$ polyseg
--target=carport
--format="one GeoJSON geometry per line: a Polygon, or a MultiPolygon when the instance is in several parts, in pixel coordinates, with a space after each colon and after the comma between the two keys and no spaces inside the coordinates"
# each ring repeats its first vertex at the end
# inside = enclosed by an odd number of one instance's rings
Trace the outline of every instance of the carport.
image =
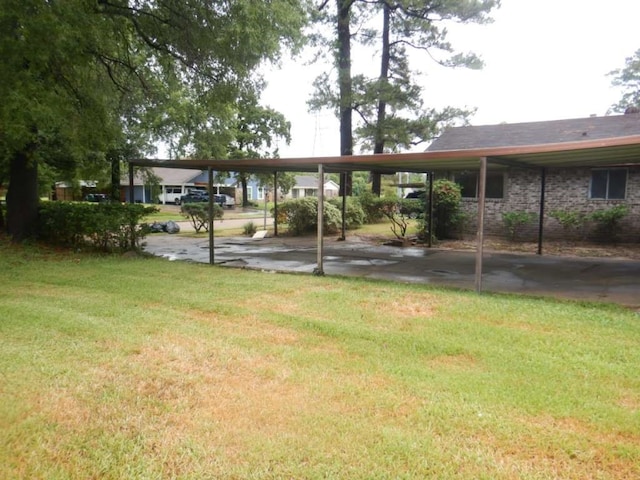
{"type": "MultiPolygon", "coordinates": [[[[399,172],[429,173],[462,170],[474,170],[479,172],[476,249],[475,254],[475,291],[482,292],[485,198],[486,177],[489,166],[497,170],[512,167],[531,169],[539,172],[540,186],[538,240],[538,255],[543,254],[543,224],[545,200],[545,177],[547,168],[564,167],[595,167],[640,165],[640,134],[601,139],[519,146],[393,154],[377,154],[346,156],[230,160],[200,159],[169,160],[143,159],[132,161],[129,168],[130,192],[133,192],[133,170],[135,166],[151,167],[188,168],[208,171],[209,189],[211,193],[214,171],[260,173],[272,173],[275,181],[279,172],[291,171],[298,172],[317,172],[319,185],[317,248],[317,266],[313,272],[324,275],[323,260],[324,256],[323,233],[323,186],[325,172],[342,174],[355,171],[372,171],[388,174],[399,172]]],[[[209,263],[214,264],[214,240],[213,219],[209,226],[209,263]]],[[[213,212],[213,203],[210,199],[209,210],[213,212]]]]}

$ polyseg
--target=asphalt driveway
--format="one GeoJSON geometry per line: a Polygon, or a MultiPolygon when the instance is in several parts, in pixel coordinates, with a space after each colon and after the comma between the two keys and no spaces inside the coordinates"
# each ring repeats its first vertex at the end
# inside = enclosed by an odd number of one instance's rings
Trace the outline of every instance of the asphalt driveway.
{"type": "MultiPolygon", "coordinates": [[[[640,261],[594,257],[585,258],[491,252],[485,251],[482,285],[484,291],[514,293],[572,299],[611,302],[640,309],[640,261]]],[[[338,275],[447,286],[474,290],[475,270],[475,252],[434,249],[419,247],[397,247],[371,244],[352,236],[343,242],[327,237],[324,242],[324,271],[326,275],[338,275]]],[[[214,243],[215,263],[225,266],[270,271],[305,273],[312,274],[317,265],[316,237],[301,238],[283,237],[256,240],[244,237],[217,237],[214,243]]],[[[147,252],[172,260],[182,260],[209,263],[208,239],[155,233],[145,239],[147,252]]]]}

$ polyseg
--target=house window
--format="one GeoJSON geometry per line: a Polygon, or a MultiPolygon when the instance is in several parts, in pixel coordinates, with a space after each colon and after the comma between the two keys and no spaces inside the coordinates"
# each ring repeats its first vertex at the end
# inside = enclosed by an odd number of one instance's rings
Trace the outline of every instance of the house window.
{"type": "Polygon", "coordinates": [[[626,195],[627,169],[596,169],[592,171],[590,186],[590,199],[625,199],[626,195]]]}
{"type": "Polygon", "coordinates": [[[264,198],[264,187],[258,187],[257,190],[257,196],[258,200],[263,200],[264,198]]]}
{"type": "MultiPolygon", "coordinates": [[[[454,175],[454,182],[460,185],[461,189],[461,194],[463,198],[478,198],[479,182],[478,184],[479,176],[478,172],[462,172],[454,175]]],[[[500,199],[504,198],[504,173],[487,172],[485,194],[486,198],[500,199]]]]}
{"type": "Polygon", "coordinates": [[[253,195],[253,187],[251,186],[247,186],[247,198],[249,201],[254,200],[253,195]]]}

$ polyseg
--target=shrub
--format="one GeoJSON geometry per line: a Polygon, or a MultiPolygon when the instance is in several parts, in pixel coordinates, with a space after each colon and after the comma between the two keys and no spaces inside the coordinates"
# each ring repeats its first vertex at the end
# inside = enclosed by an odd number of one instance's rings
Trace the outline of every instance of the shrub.
{"type": "Polygon", "coordinates": [[[437,239],[455,238],[463,219],[460,207],[462,197],[461,192],[461,187],[456,183],[452,181],[444,179],[440,179],[433,182],[434,222],[435,224],[433,229],[437,239]]]}
{"type": "MultiPolygon", "coordinates": [[[[345,225],[347,229],[356,229],[365,223],[365,213],[359,201],[353,197],[347,197],[345,208],[345,225]]],[[[342,197],[337,197],[329,200],[328,203],[334,205],[339,211],[341,215],[342,212],[342,197]]]]}
{"type": "Polygon", "coordinates": [[[249,221],[243,225],[243,234],[247,236],[253,236],[257,231],[257,227],[253,221],[249,221]]]}
{"type": "MultiPolygon", "coordinates": [[[[279,206],[279,216],[278,221],[287,224],[289,233],[293,235],[302,235],[317,229],[317,210],[318,202],[316,197],[306,197],[301,199],[287,201],[279,206]]],[[[335,206],[325,201],[323,223],[325,233],[338,233],[341,223],[341,213],[335,206]]]]}
{"type": "Polygon", "coordinates": [[[424,218],[428,202],[424,195],[417,198],[405,198],[398,201],[399,208],[401,213],[406,216],[412,219],[420,218],[424,218]]]}
{"type": "Polygon", "coordinates": [[[566,236],[571,237],[582,238],[584,235],[584,230],[589,217],[585,214],[580,212],[564,210],[554,210],[549,213],[550,217],[555,219],[562,227],[566,236]]]}
{"type": "MultiPolygon", "coordinates": [[[[462,199],[460,186],[454,182],[444,179],[440,179],[433,182],[433,213],[432,238],[442,239],[457,238],[459,234],[466,217],[460,208],[462,199]]],[[[428,224],[426,216],[423,212],[426,212],[428,205],[428,198],[425,197],[420,203],[421,213],[417,215],[418,223],[419,237],[423,239],[429,238],[428,224]]]]}
{"type": "Polygon", "coordinates": [[[370,192],[364,192],[357,197],[356,197],[364,213],[364,223],[368,224],[381,222],[385,216],[383,211],[384,205],[384,200],[370,192]]]}
{"type": "Polygon", "coordinates": [[[628,214],[629,210],[625,205],[617,205],[606,210],[595,211],[589,215],[589,219],[596,223],[595,234],[595,239],[601,241],[610,241],[615,243],[618,239],[621,228],[620,220],[628,214]]]}
{"type": "Polygon", "coordinates": [[[515,241],[520,236],[523,227],[534,222],[538,215],[532,212],[518,211],[509,212],[503,213],[502,218],[507,231],[508,237],[511,241],[515,241]]]}
{"type": "MultiPolygon", "coordinates": [[[[197,202],[193,203],[183,203],[181,207],[181,214],[190,221],[196,232],[198,234],[203,227],[208,232],[209,220],[209,207],[208,203],[197,202]]],[[[219,204],[215,203],[213,204],[214,212],[214,219],[221,219],[224,213],[222,208],[219,204]]]]}
{"type": "Polygon", "coordinates": [[[391,222],[391,229],[398,240],[405,240],[408,226],[409,215],[405,213],[402,207],[402,200],[389,197],[383,197],[381,201],[383,215],[391,222]]]}
{"type": "Polygon", "coordinates": [[[149,232],[149,228],[146,224],[140,225],[141,219],[157,211],[156,207],[146,207],[140,204],[102,203],[86,203],[64,202],[43,202],[39,207],[38,239],[49,243],[69,247],[77,248],[85,246],[105,251],[125,251],[138,249],[141,241],[149,232]]]}

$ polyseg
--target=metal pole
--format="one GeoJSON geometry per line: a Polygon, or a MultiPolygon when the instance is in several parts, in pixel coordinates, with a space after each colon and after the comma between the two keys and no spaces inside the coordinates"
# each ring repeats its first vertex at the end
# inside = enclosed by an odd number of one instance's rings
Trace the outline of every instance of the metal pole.
{"type": "Polygon", "coordinates": [[[323,164],[318,164],[318,204],[317,211],[318,209],[317,228],[317,266],[314,270],[314,275],[324,275],[323,264],[323,237],[324,197],[324,173],[323,164]]]}
{"type": "MultiPolygon", "coordinates": [[[[132,163],[129,163],[129,203],[134,205],[134,171],[132,163]]],[[[136,247],[136,241],[135,226],[132,224],[130,234],[130,245],[132,249],[136,247]]],[[[118,201],[121,199],[117,199],[118,201]]]]}
{"type": "Polygon", "coordinates": [[[542,256],[543,231],[545,204],[546,177],[546,169],[542,167],[541,172],[541,187],[540,200],[539,219],[538,242],[538,247],[537,254],[542,256]]]}
{"type": "Polygon", "coordinates": [[[208,208],[209,213],[208,217],[209,249],[209,261],[210,265],[214,265],[214,206],[213,183],[213,172],[211,167],[208,167],[208,193],[209,197],[208,208]]]}
{"type": "Polygon", "coordinates": [[[433,182],[434,172],[428,172],[429,182],[429,192],[428,203],[429,201],[428,210],[428,247],[430,248],[432,247],[433,231],[433,182]]]}
{"type": "Polygon", "coordinates": [[[482,280],[483,258],[484,224],[485,202],[486,183],[487,163],[487,157],[481,157],[480,162],[478,202],[478,218],[477,241],[476,259],[475,266],[475,289],[478,294],[482,291],[482,280]]]}
{"type": "Polygon", "coordinates": [[[267,205],[268,189],[266,185],[263,188],[264,209],[263,220],[263,230],[267,230],[267,205]]]}
{"type": "Polygon", "coordinates": [[[273,220],[274,232],[274,236],[277,237],[278,235],[278,226],[277,222],[278,214],[278,185],[277,181],[278,177],[278,171],[274,172],[274,216],[273,220]]]}
{"type": "Polygon", "coordinates": [[[341,237],[338,239],[342,241],[346,240],[346,199],[347,197],[346,192],[347,176],[347,172],[343,172],[342,175],[343,183],[345,187],[343,190],[341,210],[342,217],[341,232],[341,237]]]}

